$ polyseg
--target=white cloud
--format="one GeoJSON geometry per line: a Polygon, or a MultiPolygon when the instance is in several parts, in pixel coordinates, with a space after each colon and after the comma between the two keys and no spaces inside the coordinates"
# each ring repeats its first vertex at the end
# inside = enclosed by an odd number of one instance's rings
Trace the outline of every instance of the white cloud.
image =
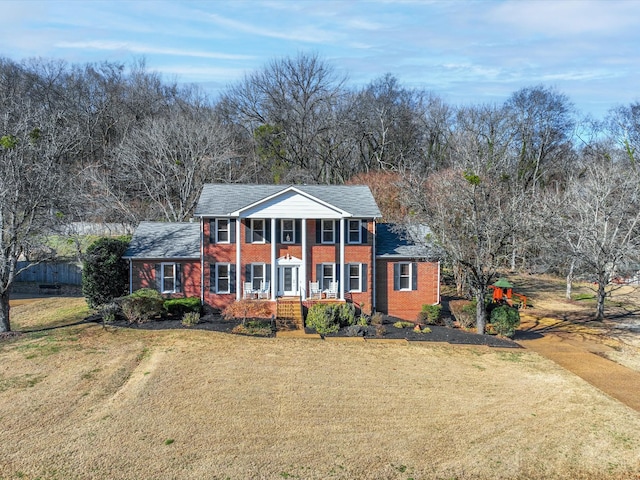
{"type": "Polygon", "coordinates": [[[59,48],[72,49],[114,50],[125,50],[133,53],[146,54],[153,54],[214,59],[229,60],[254,60],[256,57],[249,55],[243,55],[201,51],[186,49],[179,49],[155,47],[127,42],[109,41],[80,41],[72,42],[62,41],[54,45],[59,48]]]}

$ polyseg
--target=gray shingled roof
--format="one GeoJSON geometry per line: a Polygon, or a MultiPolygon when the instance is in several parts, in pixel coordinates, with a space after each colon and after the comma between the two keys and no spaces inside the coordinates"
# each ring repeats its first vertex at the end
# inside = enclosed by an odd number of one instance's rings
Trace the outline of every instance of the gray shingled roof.
{"type": "Polygon", "coordinates": [[[413,226],[403,231],[390,224],[376,224],[376,256],[384,258],[418,258],[437,259],[439,256],[438,249],[432,245],[427,245],[426,237],[431,232],[428,226],[424,225],[413,226]]]}
{"type": "Polygon", "coordinates": [[[364,185],[266,185],[249,184],[205,184],[195,211],[195,216],[224,216],[260,201],[261,200],[293,187],[320,200],[349,213],[354,217],[379,218],[381,214],[368,186],[364,185]]]}
{"type": "Polygon", "coordinates": [[[123,257],[137,259],[157,259],[200,258],[200,223],[173,223],[151,222],[141,222],[134,232],[131,242],[123,257]]]}

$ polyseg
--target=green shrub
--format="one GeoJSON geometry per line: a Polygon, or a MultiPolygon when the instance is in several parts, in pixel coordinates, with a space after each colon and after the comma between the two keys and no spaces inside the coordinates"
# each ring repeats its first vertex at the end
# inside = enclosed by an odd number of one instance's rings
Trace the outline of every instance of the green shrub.
{"type": "Polygon", "coordinates": [[[432,325],[436,325],[440,324],[440,320],[442,307],[440,304],[434,305],[430,305],[424,304],[421,311],[418,315],[418,323],[432,325]]]}
{"type": "Polygon", "coordinates": [[[201,309],[201,300],[197,297],[189,297],[185,298],[180,298],[170,299],[164,300],[163,307],[169,314],[176,315],[182,315],[186,313],[191,312],[200,313],[201,309]]]}
{"type": "Polygon", "coordinates": [[[190,311],[185,313],[184,314],[181,322],[183,326],[192,326],[198,324],[200,320],[200,312],[190,311]]]}
{"type": "Polygon", "coordinates": [[[506,305],[495,307],[491,313],[490,321],[496,333],[508,337],[513,337],[517,328],[520,324],[520,319],[518,310],[506,305]]]}
{"type": "Polygon", "coordinates": [[[412,322],[404,321],[398,321],[393,324],[393,326],[396,328],[402,329],[403,328],[413,328],[416,324],[412,322]]]}
{"type": "Polygon", "coordinates": [[[315,329],[316,332],[322,336],[331,333],[337,332],[340,327],[340,321],[338,317],[335,313],[335,307],[329,304],[317,303],[309,308],[306,320],[307,327],[315,329]]]}
{"type": "Polygon", "coordinates": [[[361,326],[368,326],[369,324],[369,318],[365,315],[361,315],[358,319],[356,323],[356,325],[361,326]]]}
{"type": "Polygon", "coordinates": [[[355,306],[351,303],[341,303],[343,304],[338,304],[334,307],[336,311],[335,313],[341,326],[349,326],[355,324],[355,306]]]}
{"type": "Polygon", "coordinates": [[[163,309],[163,299],[159,292],[154,289],[141,289],[122,299],[121,305],[123,314],[130,323],[143,323],[160,314],[163,309]]]}
{"type": "Polygon", "coordinates": [[[84,256],[82,274],[82,292],[91,308],[96,308],[128,293],[129,283],[129,267],[127,261],[122,258],[128,246],[129,240],[124,238],[101,238],[92,243],[88,248],[84,256]]]}

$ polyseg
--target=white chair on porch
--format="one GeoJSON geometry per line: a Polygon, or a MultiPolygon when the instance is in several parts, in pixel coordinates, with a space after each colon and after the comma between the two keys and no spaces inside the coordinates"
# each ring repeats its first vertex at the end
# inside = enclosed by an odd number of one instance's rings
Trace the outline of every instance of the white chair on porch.
{"type": "Polygon", "coordinates": [[[270,282],[268,281],[264,281],[262,282],[261,283],[261,287],[259,291],[258,292],[258,298],[261,299],[269,299],[270,295],[270,282]]]}
{"type": "Polygon", "coordinates": [[[321,299],[321,293],[322,293],[319,286],[319,282],[310,282],[309,285],[309,298],[312,299],[321,299]]]}
{"type": "Polygon", "coordinates": [[[252,282],[245,282],[244,284],[244,288],[243,292],[244,292],[243,298],[246,299],[251,299],[255,298],[255,294],[258,293],[253,289],[252,282]]]}
{"type": "Polygon", "coordinates": [[[330,298],[336,299],[337,298],[338,288],[338,282],[333,281],[329,283],[329,288],[325,290],[324,289],[325,298],[329,299],[330,298]]]}

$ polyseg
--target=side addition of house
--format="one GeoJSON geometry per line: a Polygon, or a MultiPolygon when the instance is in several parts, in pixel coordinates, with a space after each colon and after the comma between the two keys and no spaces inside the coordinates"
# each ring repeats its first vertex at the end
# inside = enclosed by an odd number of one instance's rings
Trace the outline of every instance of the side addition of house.
{"type": "Polygon", "coordinates": [[[322,300],[352,302],[367,313],[375,309],[401,318],[414,320],[422,305],[439,303],[439,263],[426,261],[423,251],[404,242],[385,225],[377,224],[380,212],[367,186],[207,184],[204,188],[195,211],[199,223],[165,224],[144,221],[137,229],[125,257],[130,261],[131,290],[147,286],[157,288],[166,296],[199,296],[204,303],[215,309],[222,309],[233,302],[245,298],[270,300],[296,298],[306,302],[322,300]]]}

